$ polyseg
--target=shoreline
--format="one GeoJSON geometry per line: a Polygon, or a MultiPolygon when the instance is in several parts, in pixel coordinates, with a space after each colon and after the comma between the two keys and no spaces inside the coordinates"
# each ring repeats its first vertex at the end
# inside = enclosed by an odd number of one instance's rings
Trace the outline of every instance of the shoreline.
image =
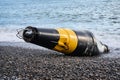
{"type": "Polygon", "coordinates": [[[45,49],[39,48],[41,49],[35,49],[11,46],[1,46],[0,44],[0,79],[11,79],[15,80],[15,79],[19,80],[23,79],[28,80],[40,80],[38,79],[47,80],[54,80],[58,79],[60,80],[73,79],[94,80],[92,79],[113,80],[119,80],[120,78],[120,58],[103,58],[98,56],[88,57],[78,57],[66,56],[60,53],[53,51],[45,49]]]}
{"type": "MultiPolygon", "coordinates": [[[[27,49],[31,49],[35,50],[33,49],[43,50],[52,51],[54,54],[54,51],[46,48],[44,47],[39,46],[34,44],[23,42],[11,42],[7,41],[9,42],[4,41],[0,41],[0,46],[4,46],[17,47],[21,48],[25,49],[23,48],[27,49]]],[[[109,46],[111,47],[108,46],[110,50],[110,52],[108,53],[103,53],[98,56],[98,57],[103,58],[120,58],[120,48],[118,47],[113,47],[109,46]]],[[[58,53],[59,53],[59,52],[58,51],[58,53]]]]}

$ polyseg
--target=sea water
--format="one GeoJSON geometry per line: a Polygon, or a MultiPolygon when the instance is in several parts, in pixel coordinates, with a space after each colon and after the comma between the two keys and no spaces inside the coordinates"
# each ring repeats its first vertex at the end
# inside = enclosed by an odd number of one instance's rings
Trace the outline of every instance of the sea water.
{"type": "Polygon", "coordinates": [[[22,28],[24,29],[27,26],[33,26],[41,28],[57,28],[61,27],[64,28],[68,28],[76,30],[88,30],[94,33],[95,37],[102,42],[106,44],[110,47],[112,55],[113,53],[116,54],[111,56],[120,56],[120,0],[0,0],[0,42],[22,42],[24,41],[16,37],[17,29],[22,28]]]}

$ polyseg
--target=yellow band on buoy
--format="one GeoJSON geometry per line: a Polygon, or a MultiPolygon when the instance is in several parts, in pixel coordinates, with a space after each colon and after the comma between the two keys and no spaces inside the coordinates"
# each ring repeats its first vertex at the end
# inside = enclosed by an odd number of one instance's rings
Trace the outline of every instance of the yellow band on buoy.
{"type": "Polygon", "coordinates": [[[60,38],[58,41],[58,43],[54,48],[54,50],[65,53],[65,54],[69,54],[73,52],[76,48],[78,43],[78,40],[76,35],[75,32],[69,29],[64,29],[60,28],[56,30],[59,32],[60,38]]]}

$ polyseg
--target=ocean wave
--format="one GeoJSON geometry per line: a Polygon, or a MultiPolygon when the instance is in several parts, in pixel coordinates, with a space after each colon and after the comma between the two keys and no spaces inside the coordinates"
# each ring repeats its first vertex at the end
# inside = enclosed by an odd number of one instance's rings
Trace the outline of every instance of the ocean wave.
{"type": "Polygon", "coordinates": [[[120,0],[76,0],[40,0],[17,0],[19,1],[14,0],[10,1],[11,0],[1,0],[0,5],[0,41],[18,42],[22,42],[24,41],[16,37],[17,32],[16,29],[23,28],[23,29],[27,26],[31,26],[43,28],[57,28],[61,27],[64,28],[68,28],[78,30],[82,30],[86,29],[93,32],[96,37],[103,42],[107,43],[110,46],[114,46],[114,48],[120,47],[120,43],[119,45],[120,39],[120,9],[120,0]]]}

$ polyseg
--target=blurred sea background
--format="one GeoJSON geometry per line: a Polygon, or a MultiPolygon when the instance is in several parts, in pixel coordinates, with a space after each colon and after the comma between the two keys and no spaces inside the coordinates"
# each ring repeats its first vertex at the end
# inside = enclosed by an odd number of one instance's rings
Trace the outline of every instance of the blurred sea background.
{"type": "MultiPolygon", "coordinates": [[[[24,41],[16,37],[17,32],[16,30],[20,28],[24,28],[23,29],[27,26],[31,26],[43,28],[57,28],[61,27],[64,28],[68,28],[76,30],[88,30],[92,32],[93,32],[97,39],[98,39],[109,46],[112,54],[114,53],[112,56],[119,56],[120,58],[120,0],[0,0],[0,45],[3,45],[3,42],[24,42],[24,41]]],[[[109,55],[106,56],[111,56],[111,54],[109,55]]]]}

